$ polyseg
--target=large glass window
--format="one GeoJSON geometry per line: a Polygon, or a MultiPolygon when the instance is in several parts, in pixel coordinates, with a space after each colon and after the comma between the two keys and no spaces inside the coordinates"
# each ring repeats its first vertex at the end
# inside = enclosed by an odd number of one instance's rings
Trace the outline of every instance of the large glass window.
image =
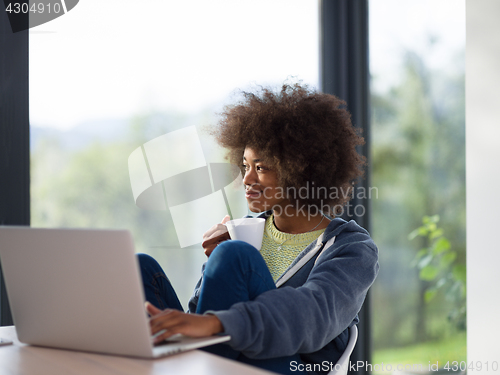
{"type": "MultiPolygon", "coordinates": [[[[216,113],[237,96],[236,89],[248,89],[257,85],[280,86],[286,79],[297,79],[316,87],[318,82],[318,2],[305,0],[267,1],[176,1],[150,0],[143,2],[117,0],[99,1],[85,0],[63,16],[30,30],[31,201],[33,227],[71,227],[124,228],[132,231],[137,251],[152,254],[164,267],[185,306],[197,279],[205,256],[198,240],[190,243],[183,241],[185,223],[177,228],[170,209],[165,209],[165,197],[169,204],[168,184],[161,182],[152,206],[136,204],[142,191],[166,177],[208,164],[222,162],[221,153],[205,134],[204,127],[217,121],[216,113]],[[154,159],[166,144],[171,144],[165,159],[154,159]],[[177,138],[161,138],[176,131],[177,138]],[[158,171],[163,161],[168,171],[158,171]]],[[[213,180],[192,180],[184,185],[184,190],[200,195],[199,185],[209,184],[208,191],[217,190],[213,180]]],[[[202,218],[209,214],[200,207],[198,217],[202,218]]]]}
{"type": "Polygon", "coordinates": [[[428,372],[445,366],[448,361],[466,361],[465,292],[465,0],[425,0],[411,1],[389,0],[370,0],[370,48],[372,131],[372,185],[378,188],[378,199],[372,200],[372,234],[379,247],[381,269],[372,293],[373,363],[380,366],[372,370],[377,373],[405,372],[414,373],[428,372]]]}

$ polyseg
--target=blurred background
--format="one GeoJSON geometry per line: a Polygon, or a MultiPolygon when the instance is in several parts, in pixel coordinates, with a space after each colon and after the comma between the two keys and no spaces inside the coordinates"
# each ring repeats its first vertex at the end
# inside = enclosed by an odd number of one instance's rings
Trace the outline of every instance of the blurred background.
{"type": "MultiPolygon", "coordinates": [[[[144,143],[171,131],[194,125],[198,131],[207,162],[220,162],[224,155],[204,132],[204,127],[217,122],[217,113],[238,97],[238,89],[250,90],[258,85],[278,87],[288,79],[319,87],[319,2],[310,0],[234,1],[171,1],[149,0],[145,2],[85,0],[65,16],[30,30],[31,224],[38,227],[128,228],[134,236],[137,251],[151,254],[163,265],[185,307],[205,259],[201,245],[180,248],[169,211],[139,209],[134,202],[127,163],[130,154],[144,143]]],[[[423,365],[424,372],[430,363],[466,360],[465,280],[465,0],[370,0],[371,144],[371,186],[377,189],[371,198],[371,234],[379,247],[381,271],[372,291],[373,363],[423,365]]]]}

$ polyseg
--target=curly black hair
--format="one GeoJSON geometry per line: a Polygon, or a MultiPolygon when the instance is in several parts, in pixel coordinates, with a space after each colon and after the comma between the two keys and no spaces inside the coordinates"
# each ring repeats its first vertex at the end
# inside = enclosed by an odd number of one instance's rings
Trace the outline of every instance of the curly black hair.
{"type": "Polygon", "coordinates": [[[306,186],[309,191],[305,198],[296,196],[292,197],[304,205],[328,206],[337,210],[351,198],[353,186],[357,178],[363,175],[363,168],[366,163],[365,157],[357,153],[356,146],[364,144],[364,140],[357,129],[351,123],[351,117],[346,108],[346,103],[334,95],[321,93],[304,85],[296,84],[284,84],[278,93],[268,88],[261,88],[256,93],[242,92],[244,98],[236,104],[224,107],[219,123],[211,131],[219,145],[227,149],[228,153],[226,157],[231,163],[242,167],[244,149],[248,147],[252,149],[273,168],[277,171],[279,185],[286,191],[295,191],[306,186]]]}

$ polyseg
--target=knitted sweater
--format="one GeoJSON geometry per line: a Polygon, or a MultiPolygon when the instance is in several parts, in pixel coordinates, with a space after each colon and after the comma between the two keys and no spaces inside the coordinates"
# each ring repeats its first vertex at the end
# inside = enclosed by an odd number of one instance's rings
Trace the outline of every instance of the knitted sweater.
{"type": "Polygon", "coordinates": [[[295,259],[310,243],[318,238],[324,231],[324,229],[298,234],[291,234],[279,231],[274,224],[273,219],[273,214],[267,218],[263,237],[262,246],[260,252],[264,259],[269,269],[274,281],[278,279],[295,259]]]}

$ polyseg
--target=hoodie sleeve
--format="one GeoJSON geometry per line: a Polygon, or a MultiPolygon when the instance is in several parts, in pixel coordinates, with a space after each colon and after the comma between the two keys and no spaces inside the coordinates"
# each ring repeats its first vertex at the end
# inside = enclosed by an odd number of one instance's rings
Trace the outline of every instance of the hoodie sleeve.
{"type": "Polygon", "coordinates": [[[261,359],[292,355],[296,353],[310,353],[321,349],[349,326],[361,308],[367,292],[374,281],[378,271],[378,251],[372,240],[367,236],[357,233],[348,233],[342,241],[338,241],[321,253],[306,282],[299,288],[285,287],[265,292],[252,301],[234,304],[229,310],[213,312],[220,320],[226,333],[231,335],[230,345],[250,358],[261,359]]]}

